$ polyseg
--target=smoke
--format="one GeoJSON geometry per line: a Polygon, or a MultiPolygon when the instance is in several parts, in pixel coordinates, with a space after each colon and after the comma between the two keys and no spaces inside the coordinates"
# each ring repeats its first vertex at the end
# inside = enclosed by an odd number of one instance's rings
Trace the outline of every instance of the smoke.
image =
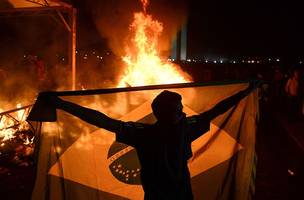
{"type": "Polygon", "coordinates": [[[182,26],[186,23],[187,19],[187,13],[188,9],[187,5],[187,1],[183,0],[176,0],[178,1],[170,0],[152,0],[150,3],[150,11],[148,8],[148,12],[151,12],[152,15],[155,16],[158,21],[162,22],[164,27],[162,35],[160,38],[160,42],[161,46],[160,47],[162,52],[166,52],[166,50],[168,54],[171,48],[173,39],[175,38],[178,31],[180,31],[182,26]]]}
{"type": "Polygon", "coordinates": [[[61,25],[50,16],[13,16],[2,17],[0,23],[1,30],[0,45],[0,86],[1,90],[0,99],[0,109],[10,109],[15,108],[17,103],[24,105],[33,103],[39,91],[43,90],[56,89],[59,84],[55,85],[53,79],[62,79],[60,84],[67,85],[65,76],[61,76],[61,74],[54,75],[53,77],[48,76],[44,83],[38,80],[37,75],[37,67],[33,62],[34,57],[42,59],[45,66],[45,70],[48,75],[50,75],[58,63],[58,55],[67,53],[67,32],[62,25],[61,25]],[[42,86],[43,84],[48,86],[42,86]],[[53,82],[52,84],[47,84],[53,82]]]}
{"type": "MultiPolygon", "coordinates": [[[[0,86],[1,90],[0,101],[0,107],[14,108],[17,103],[22,103],[22,105],[33,103],[39,91],[44,90],[66,90],[71,88],[71,70],[67,63],[68,34],[66,29],[57,16],[53,15],[39,16],[31,15],[33,16],[2,17],[0,21],[1,32],[0,45],[0,86]],[[47,75],[46,86],[42,86],[37,79],[37,74],[33,70],[33,64],[28,60],[28,55],[38,56],[42,59],[45,65],[47,75]],[[66,60],[62,61],[63,56],[66,60]]],[[[114,1],[108,0],[89,0],[83,3],[92,15],[96,27],[101,37],[106,39],[109,46],[114,54],[104,56],[102,62],[77,59],[77,82],[83,82],[76,88],[95,88],[107,86],[113,87],[113,82],[116,82],[121,69],[117,67],[122,65],[120,57],[125,54],[124,47],[129,37],[129,27],[133,20],[133,14],[136,12],[142,12],[142,6],[139,0],[118,0],[114,1]],[[87,82],[87,86],[83,84],[87,82]]],[[[186,0],[151,0],[147,9],[147,13],[152,15],[157,20],[163,24],[163,32],[160,39],[160,50],[163,55],[169,53],[172,41],[182,24],[186,21],[187,15],[187,5],[186,0]]],[[[78,46],[81,41],[86,41],[85,34],[78,34],[78,46]]],[[[2,3],[0,8],[8,8],[7,6],[2,3]]]]}
{"type": "MultiPolygon", "coordinates": [[[[92,10],[92,15],[98,30],[102,37],[106,38],[109,46],[114,53],[119,56],[124,55],[124,47],[129,34],[129,27],[133,19],[134,12],[139,12],[143,11],[142,6],[139,0],[96,1],[91,0],[88,3],[92,10]]],[[[147,9],[147,13],[152,15],[154,19],[155,19],[162,23],[164,27],[163,32],[159,40],[161,45],[159,46],[162,53],[170,51],[171,44],[176,34],[181,28],[182,24],[186,22],[187,16],[187,0],[151,0],[147,9]]]]}

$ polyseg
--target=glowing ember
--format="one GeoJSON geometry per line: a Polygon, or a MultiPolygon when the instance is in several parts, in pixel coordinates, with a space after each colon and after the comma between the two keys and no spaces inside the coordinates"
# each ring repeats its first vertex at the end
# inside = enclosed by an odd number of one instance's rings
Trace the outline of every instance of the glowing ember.
{"type": "Polygon", "coordinates": [[[125,74],[119,82],[118,87],[135,86],[162,84],[179,83],[183,83],[191,81],[191,79],[189,75],[179,69],[179,66],[176,65],[167,61],[167,59],[163,60],[159,57],[158,43],[158,39],[161,34],[163,30],[163,25],[159,22],[146,13],[146,8],[149,3],[148,0],[141,0],[143,7],[144,12],[134,13],[134,19],[130,27],[130,29],[134,34],[131,41],[131,45],[126,47],[126,56],[122,57],[127,66],[127,70],[125,74]]]}
{"type": "MultiPolygon", "coordinates": [[[[11,139],[15,137],[14,135],[15,131],[10,128],[7,127],[12,127],[14,125],[14,121],[9,118],[8,117],[4,115],[5,116],[0,116],[1,117],[0,120],[0,138],[3,142],[4,141],[11,139]]],[[[4,111],[0,109],[0,113],[4,111]]]]}
{"type": "Polygon", "coordinates": [[[143,6],[144,11],[146,14],[146,9],[149,3],[149,0],[140,0],[143,6]]]}
{"type": "Polygon", "coordinates": [[[16,134],[19,131],[21,131],[29,129],[29,127],[25,120],[26,120],[27,115],[26,111],[28,110],[20,108],[23,106],[21,104],[17,104],[17,110],[14,112],[2,114],[3,110],[1,108],[0,111],[0,140],[1,146],[4,146],[6,141],[10,140],[16,137],[15,133],[16,134]]]}

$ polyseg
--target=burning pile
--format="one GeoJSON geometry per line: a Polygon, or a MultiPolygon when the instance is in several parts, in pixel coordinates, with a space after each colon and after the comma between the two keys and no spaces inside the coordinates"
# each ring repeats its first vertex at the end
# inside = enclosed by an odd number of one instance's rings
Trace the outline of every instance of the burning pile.
{"type": "Polygon", "coordinates": [[[126,55],[122,58],[127,67],[127,69],[124,75],[120,81],[117,87],[135,86],[154,85],[159,84],[182,83],[189,82],[191,81],[191,77],[180,69],[179,66],[161,58],[159,54],[158,39],[161,34],[163,30],[163,25],[158,21],[153,19],[151,15],[147,14],[146,10],[149,3],[148,0],[141,0],[143,11],[141,12],[134,13],[134,20],[130,26],[130,30],[133,35],[131,40],[131,44],[126,47],[126,55]]]}
{"type": "Polygon", "coordinates": [[[34,133],[31,129],[30,125],[25,121],[30,109],[30,106],[21,107],[21,104],[17,104],[17,108],[13,110],[4,112],[0,108],[0,165],[3,166],[10,164],[14,164],[28,166],[31,162],[31,156],[33,152],[34,144],[33,142],[34,138],[34,133]]]}
{"type": "MultiPolygon", "coordinates": [[[[191,78],[188,74],[182,71],[179,66],[173,63],[169,62],[166,58],[162,58],[160,54],[159,39],[163,30],[163,24],[155,19],[151,15],[147,13],[147,8],[149,4],[149,0],[141,0],[142,6],[142,11],[134,13],[134,19],[130,26],[131,39],[129,44],[125,48],[125,54],[122,58],[125,64],[126,69],[124,74],[117,85],[119,87],[139,86],[190,82],[191,78]]],[[[0,108],[0,164],[12,161],[19,164],[32,155],[34,146],[33,142],[34,138],[34,129],[25,121],[29,111],[29,107],[22,107],[18,104],[17,109],[8,112],[4,112],[0,108]]]]}

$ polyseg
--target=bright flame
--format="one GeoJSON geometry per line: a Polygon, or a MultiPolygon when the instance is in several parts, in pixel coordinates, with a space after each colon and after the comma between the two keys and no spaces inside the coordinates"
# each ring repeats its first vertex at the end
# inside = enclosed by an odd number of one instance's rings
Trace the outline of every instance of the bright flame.
{"type": "Polygon", "coordinates": [[[149,3],[148,0],[141,0],[143,7],[144,12],[134,13],[134,20],[130,26],[130,30],[134,33],[131,42],[132,47],[128,46],[126,48],[126,55],[122,58],[127,66],[127,70],[125,74],[119,82],[118,87],[135,86],[151,85],[162,84],[179,83],[183,83],[191,81],[191,79],[189,75],[179,69],[179,66],[167,61],[167,59],[161,59],[159,55],[158,43],[158,39],[161,34],[163,30],[163,25],[158,21],[153,19],[151,15],[146,14],[146,8],[149,3]]]}
{"type": "MultiPolygon", "coordinates": [[[[17,120],[20,120],[18,121],[23,120],[24,120],[24,118],[25,110],[21,110],[23,109],[17,111],[17,120]]],[[[19,102],[17,105],[17,108],[21,108],[22,106],[19,102]]]]}
{"type": "MultiPolygon", "coordinates": [[[[26,130],[30,127],[29,126],[26,122],[26,109],[21,109],[19,110],[8,114],[4,114],[0,115],[0,138],[1,146],[2,146],[6,145],[3,143],[8,140],[10,140],[16,137],[15,133],[19,131],[26,130]]],[[[22,106],[21,104],[17,104],[16,108],[21,108],[22,106]]],[[[4,110],[0,109],[0,113],[4,112],[2,111],[4,110]]],[[[27,141],[24,142],[27,143],[27,141]]]]}
{"type": "Polygon", "coordinates": [[[27,145],[31,144],[31,140],[27,137],[26,138],[26,142],[25,140],[24,144],[27,145]]]}
{"type": "Polygon", "coordinates": [[[146,10],[149,3],[149,0],[140,0],[142,4],[144,12],[146,13],[146,10]]]}
{"type": "MultiPolygon", "coordinates": [[[[0,139],[3,141],[9,140],[15,137],[15,135],[14,137],[15,131],[13,129],[9,128],[7,130],[7,127],[12,127],[14,125],[14,121],[8,118],[7,116],[3,115],[4,116],[0,116],[0,139]]],[[[2,108],[1,110],[0,108],[0,113],[3,112],[2,108]]]]}

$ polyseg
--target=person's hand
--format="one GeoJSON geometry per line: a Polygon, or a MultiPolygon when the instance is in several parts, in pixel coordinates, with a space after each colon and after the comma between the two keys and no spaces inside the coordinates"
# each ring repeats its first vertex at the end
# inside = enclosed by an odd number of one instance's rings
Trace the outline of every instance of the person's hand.
{"type": "Polygon", "coordinates": [[[55,106],[55,108],[57,103],[60,99],[57,96],[56,92],[52,91],[43,91],[45,92],[40,92],[37,99],[38,101],[42,101],[52,106],[55,106]]]}
{"type": "Polygon", "coordinates": [[[52,122],[56,121],[57,117],[56,114],[57,102],[59,98],[57,97],[56,92],[48,91],[44,92],[40,92],[37,98],[35,103],[32,108],[27,118],[27,120],[34,121],[48,122],[52,122]]]}

